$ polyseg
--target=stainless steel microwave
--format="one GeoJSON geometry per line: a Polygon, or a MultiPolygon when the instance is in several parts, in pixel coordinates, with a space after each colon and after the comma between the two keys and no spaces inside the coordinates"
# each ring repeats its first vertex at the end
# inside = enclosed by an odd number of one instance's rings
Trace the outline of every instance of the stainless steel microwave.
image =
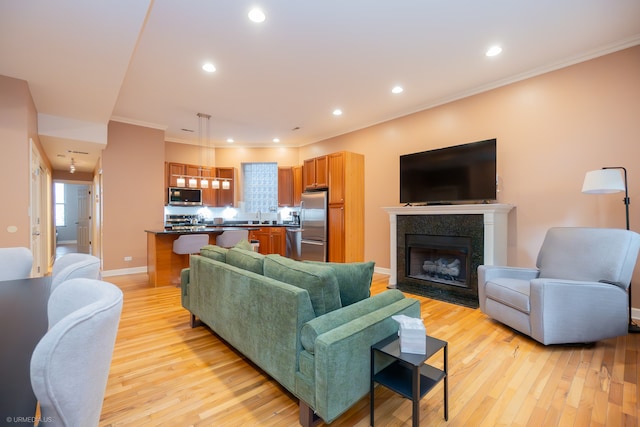
{"type": "Polygon", "coordinates": [[[202,189],[186,188],[180,188],[170,187],[169,190],[169,205],[186,206],[202,205],[202,189]]]}

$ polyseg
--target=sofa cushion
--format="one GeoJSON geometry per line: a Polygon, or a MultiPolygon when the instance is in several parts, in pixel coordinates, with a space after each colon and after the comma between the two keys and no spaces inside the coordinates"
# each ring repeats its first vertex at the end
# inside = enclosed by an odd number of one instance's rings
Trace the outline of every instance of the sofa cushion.
{"type": "Polygon", "coordinates": [[[222,262],[226,262],[226,258],[228,249],[224,248],[214,245],[208,245],[200,249],[200,253],[202,256],[222,262]]]}
{"type": "Polygon", "coordinates": [[[245,250],[249,251],[253,251],[253,247],[249,241],[245,239],[242,240],[240,240],[236,245],[235,243],[234,248],[242,249],[245,250]]]}
{"type": "Polygon", "coordinates": [[[304,261],[307,263],[324,265],[331,267],[335,271],[340,293],[340,297],[343,308],[344,307],[367,298],[370,296],[370,288],[375,264],[373,261],[369,262],[347,263],[338,263],[310,261],[304,261]]]}
{"type": "Polygon", "coordinates": [[[235,247],[230,249],[229,248],[226,258],[226,263],[233,266],[262,275],[263,273],[263,264],[265,256],[259,253],[235,247]]]}
{"type": "Polygon", "coordinates": [[[328,266],[305,263],[286,258],[276,254],[266,255],[264,262],[264,275],[300,288],[306,289],[308,291],[316,317],[332,311],[341,307],[340,294],[337,279],[335,274],[335,270],[328,266]]]}
{"type": "Polygon", "coordinates": [[[370,313],[392,304],[405,298],[402,292],[396,289],[391,289],[359,302],[308,321],[302,328],[301,333],[301,343],[307,352],[314,354],[315,348],[316,338],[320,335],[337,327],[343,325],[370,313]]]}
{"type": "Polygon", "coordinates": [[[524,313],[530,313],[530,281],[526,280],[509,278],[496,278],[486,282],[485,289],[486,297],[524,313]]]}

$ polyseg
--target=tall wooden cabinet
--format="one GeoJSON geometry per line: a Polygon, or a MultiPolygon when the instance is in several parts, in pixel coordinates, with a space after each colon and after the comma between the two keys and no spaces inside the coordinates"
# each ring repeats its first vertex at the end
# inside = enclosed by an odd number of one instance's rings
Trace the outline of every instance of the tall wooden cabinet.
{"type": "Polygon", "coordinates": [[[364,155],[350,152],[339,152],[327,155],[328,165],[328,261],[333,262],[364,262],[364,155]]]}

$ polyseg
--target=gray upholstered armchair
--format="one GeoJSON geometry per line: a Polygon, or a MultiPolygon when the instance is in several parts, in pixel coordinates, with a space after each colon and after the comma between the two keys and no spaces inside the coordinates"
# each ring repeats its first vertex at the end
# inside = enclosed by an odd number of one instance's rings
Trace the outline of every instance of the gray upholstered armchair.
{"type": "Polygon", "coordinates": [[[65,281],[75,278],[101,279],[100,268],[101,262],[99,258],[88,254],[80,253],[69,253],[56,260],[53,265],[52,272],[51,293],[59,285],[65,281]]]}
{"type": "Polygon", "coordinates": [[[47,420],[46,425],[54,427],[81,426],[98,426],[123,303],[123,292],[113,284],[93,279],[75,278],[61,283],[51,294],[48,303],[48,316],[50,329],[39,342],[33,352],[31,362],[31,381],[33,390],[40,404],[41,419],[47,420]]]}
{"type": "Polygon", "coordinates": [[[587,343],[627,334],[629,321],[629,305],[628,290],[640,247],[640,235],[634,232],[620,229],[586,228],[549,228],[539,253],[535,269],[492,266],[479,266],[478,271],[478,285],[480,309],[489,316],[525,334],[544,344],[577,343],[587,343]]]}

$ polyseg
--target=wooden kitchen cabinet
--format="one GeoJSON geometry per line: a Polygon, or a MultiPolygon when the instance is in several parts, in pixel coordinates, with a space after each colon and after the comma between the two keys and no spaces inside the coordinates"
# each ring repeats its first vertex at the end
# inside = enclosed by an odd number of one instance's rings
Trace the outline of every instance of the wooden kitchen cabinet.
{"type": "Polygon", "coordinates": [[[282,256],[286,256],[286,227],[262,227],[258,230],[251,230],[249,236],[250,240],[257,240],[260,244],[259,249],[259,253],[266,255],[269,254],[279,254],[282,256]]]}
{"type": "MultiPolygon", "coordinates": [[[[235,168],[231,167],[212,168],[195,165],[169,162],[165,164],[165,179],[167,187],[178,187],[177,179],[181,176],[185,178],[185,187],[189,187],[189,177],[196,177],[197,183],[197,188],[201,188],[201,178],[207,178],[209,182],[209,188],[202,189],[202,198],[204,206],[217,207],[234,206],[235,202],[235,193],[236,177],[235,168]],[[215,177],[222,178],[229,178],[230,189],[226,190],[222,189],[222,179],[220,182],[220,189],[212,189],[212,182],[215,177]]],[[[168,191],[165,191],[165,203],[168,203],[168,191]]]]}
{"type": "Polygon", "coordinates": [[[278,167],[278,207],[288,207],[293,206],[293,167],[278,167]]]}
{"type": "Polygon", "coordinates": [[[207,188],[202,190],[202,200],[204,206],[217,206],[217,194],[219,190],[212,188],[212,180],[216,175],[216,168],[201,168],[200,176],[207,179],[209,183],[207,188]]]}
{"type": "Polygon", "coordinates": [[[311,190],[324,188],[328,188],[328,155],[305,160],[303,164],[303,190],[311,190]]]}
{"type": "Polygon", "coordinates": [[[362,262],[364,258],[364,156],[356,153],[346,152],[339,152],[328,155],[328,200],[329,204],[328,221],[328,261],[333,262],[362,262]]]}
{"type": "Polygon", "coordinates": [[[230,206],[233,207],[235,202],[235,191],[236,177],[235,168],[231,167],[216,167],[217,177],[222,178],[229,178],[230,189],[226,190],[222,188],[222,180],[220,183],[220,188],[217,192],[217,206],[220,207],[230,206]]]}
{"type": "Polygon", "coordinates": [[[171,163],[166,163],[166,187],[177,187],[177,180],[179,177],[179,175],[185,175],[185,166],[187,166],[183,164],[171,163]]]}
{"type": "Polygon", "coordinates": [[[301,198],[303,190],[303,166],[295,166],[292,168],[293,178],[293,206],[300,206],[301,198]]]}
{"type": "Polygon", "coordinates": [[[341,203],[340,205],[329,205],[328,212],[328,261],[333,262],[345,262],[345,232],[344,207],[341,203]]]}

